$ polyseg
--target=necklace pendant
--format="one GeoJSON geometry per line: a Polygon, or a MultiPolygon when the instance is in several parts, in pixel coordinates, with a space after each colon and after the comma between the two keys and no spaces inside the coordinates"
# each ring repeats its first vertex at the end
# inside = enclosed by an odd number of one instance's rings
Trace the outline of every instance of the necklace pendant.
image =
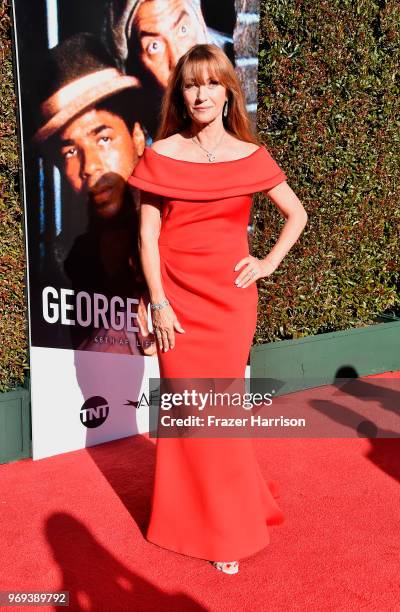
{"type": "Polygon", "coordinates": [[[210,162],[211,162],[215,161],[216,157],[213,153],[207,153],[207,154],[209,161],[210,162]]]}

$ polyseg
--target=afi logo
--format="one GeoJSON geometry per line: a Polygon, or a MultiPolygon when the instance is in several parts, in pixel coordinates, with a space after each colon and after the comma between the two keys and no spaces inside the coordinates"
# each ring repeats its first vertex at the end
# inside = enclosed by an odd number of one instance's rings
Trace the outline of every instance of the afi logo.
{"type": "Polygon", "coordinates": [[[109,408],[107,400],[100,396],[93,396],[85,401],[80,412],[80,420],[83,425],[88,428],[95,428],[101,426],[105,421],[109,412],[109,408]]]}

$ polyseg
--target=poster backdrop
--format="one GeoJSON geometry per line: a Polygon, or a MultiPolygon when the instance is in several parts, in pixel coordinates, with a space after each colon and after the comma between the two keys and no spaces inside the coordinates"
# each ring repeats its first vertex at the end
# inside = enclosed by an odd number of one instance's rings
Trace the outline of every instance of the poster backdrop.
{"type": "Polygon", "coordinates": [[[33,459],[41,458],[141,432],[148,431],[148,378],[159,376],[146,284],[138,266],[137,234],[138,226],[138,192],[125,184],[146,146],[152,143],[157,127],[159,106],[171,68],[185,51],[196,43],[211,42],[223,48],[235,66],[245,91],[248,111],[255,122],[257,88],[258,3],[229,0],[102,0],[14,0],[15,62],[17,74],[24,185],[24,199],[28,262],[33,459]]]}

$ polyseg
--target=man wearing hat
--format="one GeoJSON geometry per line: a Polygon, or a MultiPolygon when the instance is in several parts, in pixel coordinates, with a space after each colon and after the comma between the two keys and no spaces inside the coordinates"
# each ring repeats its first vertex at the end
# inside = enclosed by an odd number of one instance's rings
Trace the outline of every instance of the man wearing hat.
{"type": "MultiPolygon", "coordinates": [[[[137,117],[142,91],[138,78],[124,75],[116,68],[101,42],[91,34],[80,33],[68,38],[49,51],[43,74],[39,126],[32,140],[44,156],[58,166],[74,199],[73,203],[88,207],[89,224],[86,233],[77,237],[64,263],[65,272],[75,292],[84,291],[92,295],[99,293],[111,300],[115,296],[138,297],[137,325],[141,331],[136,333],[108,328],[99,329],[74,325],[70,327],[73,348],[90,350],[153,355],[156,351],[153,335],[149,333],[147,322],[147,306],[149,298],[141,269],[137,245],[138,217],[137,192],[128,187],[126,182],[144,149],[145,137],[137,117]]],[[[66,218],[72,201],[63,203],[63,214],[66,218]]],[[[57,240],[62,244],[62,234],[57,240]]]]}

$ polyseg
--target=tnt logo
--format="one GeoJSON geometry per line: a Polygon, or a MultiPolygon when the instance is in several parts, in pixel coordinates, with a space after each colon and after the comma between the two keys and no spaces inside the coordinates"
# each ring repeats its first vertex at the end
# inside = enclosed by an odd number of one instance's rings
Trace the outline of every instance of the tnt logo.
{"type": "Polygon", "coordinates": [[[109,412],[109,408],[107,400],[100,396],[93,396],[85,401],[80,412],[80,420],[83,425],[88,428],[95,428],[101,426],[105,421],[109,412]]]}

